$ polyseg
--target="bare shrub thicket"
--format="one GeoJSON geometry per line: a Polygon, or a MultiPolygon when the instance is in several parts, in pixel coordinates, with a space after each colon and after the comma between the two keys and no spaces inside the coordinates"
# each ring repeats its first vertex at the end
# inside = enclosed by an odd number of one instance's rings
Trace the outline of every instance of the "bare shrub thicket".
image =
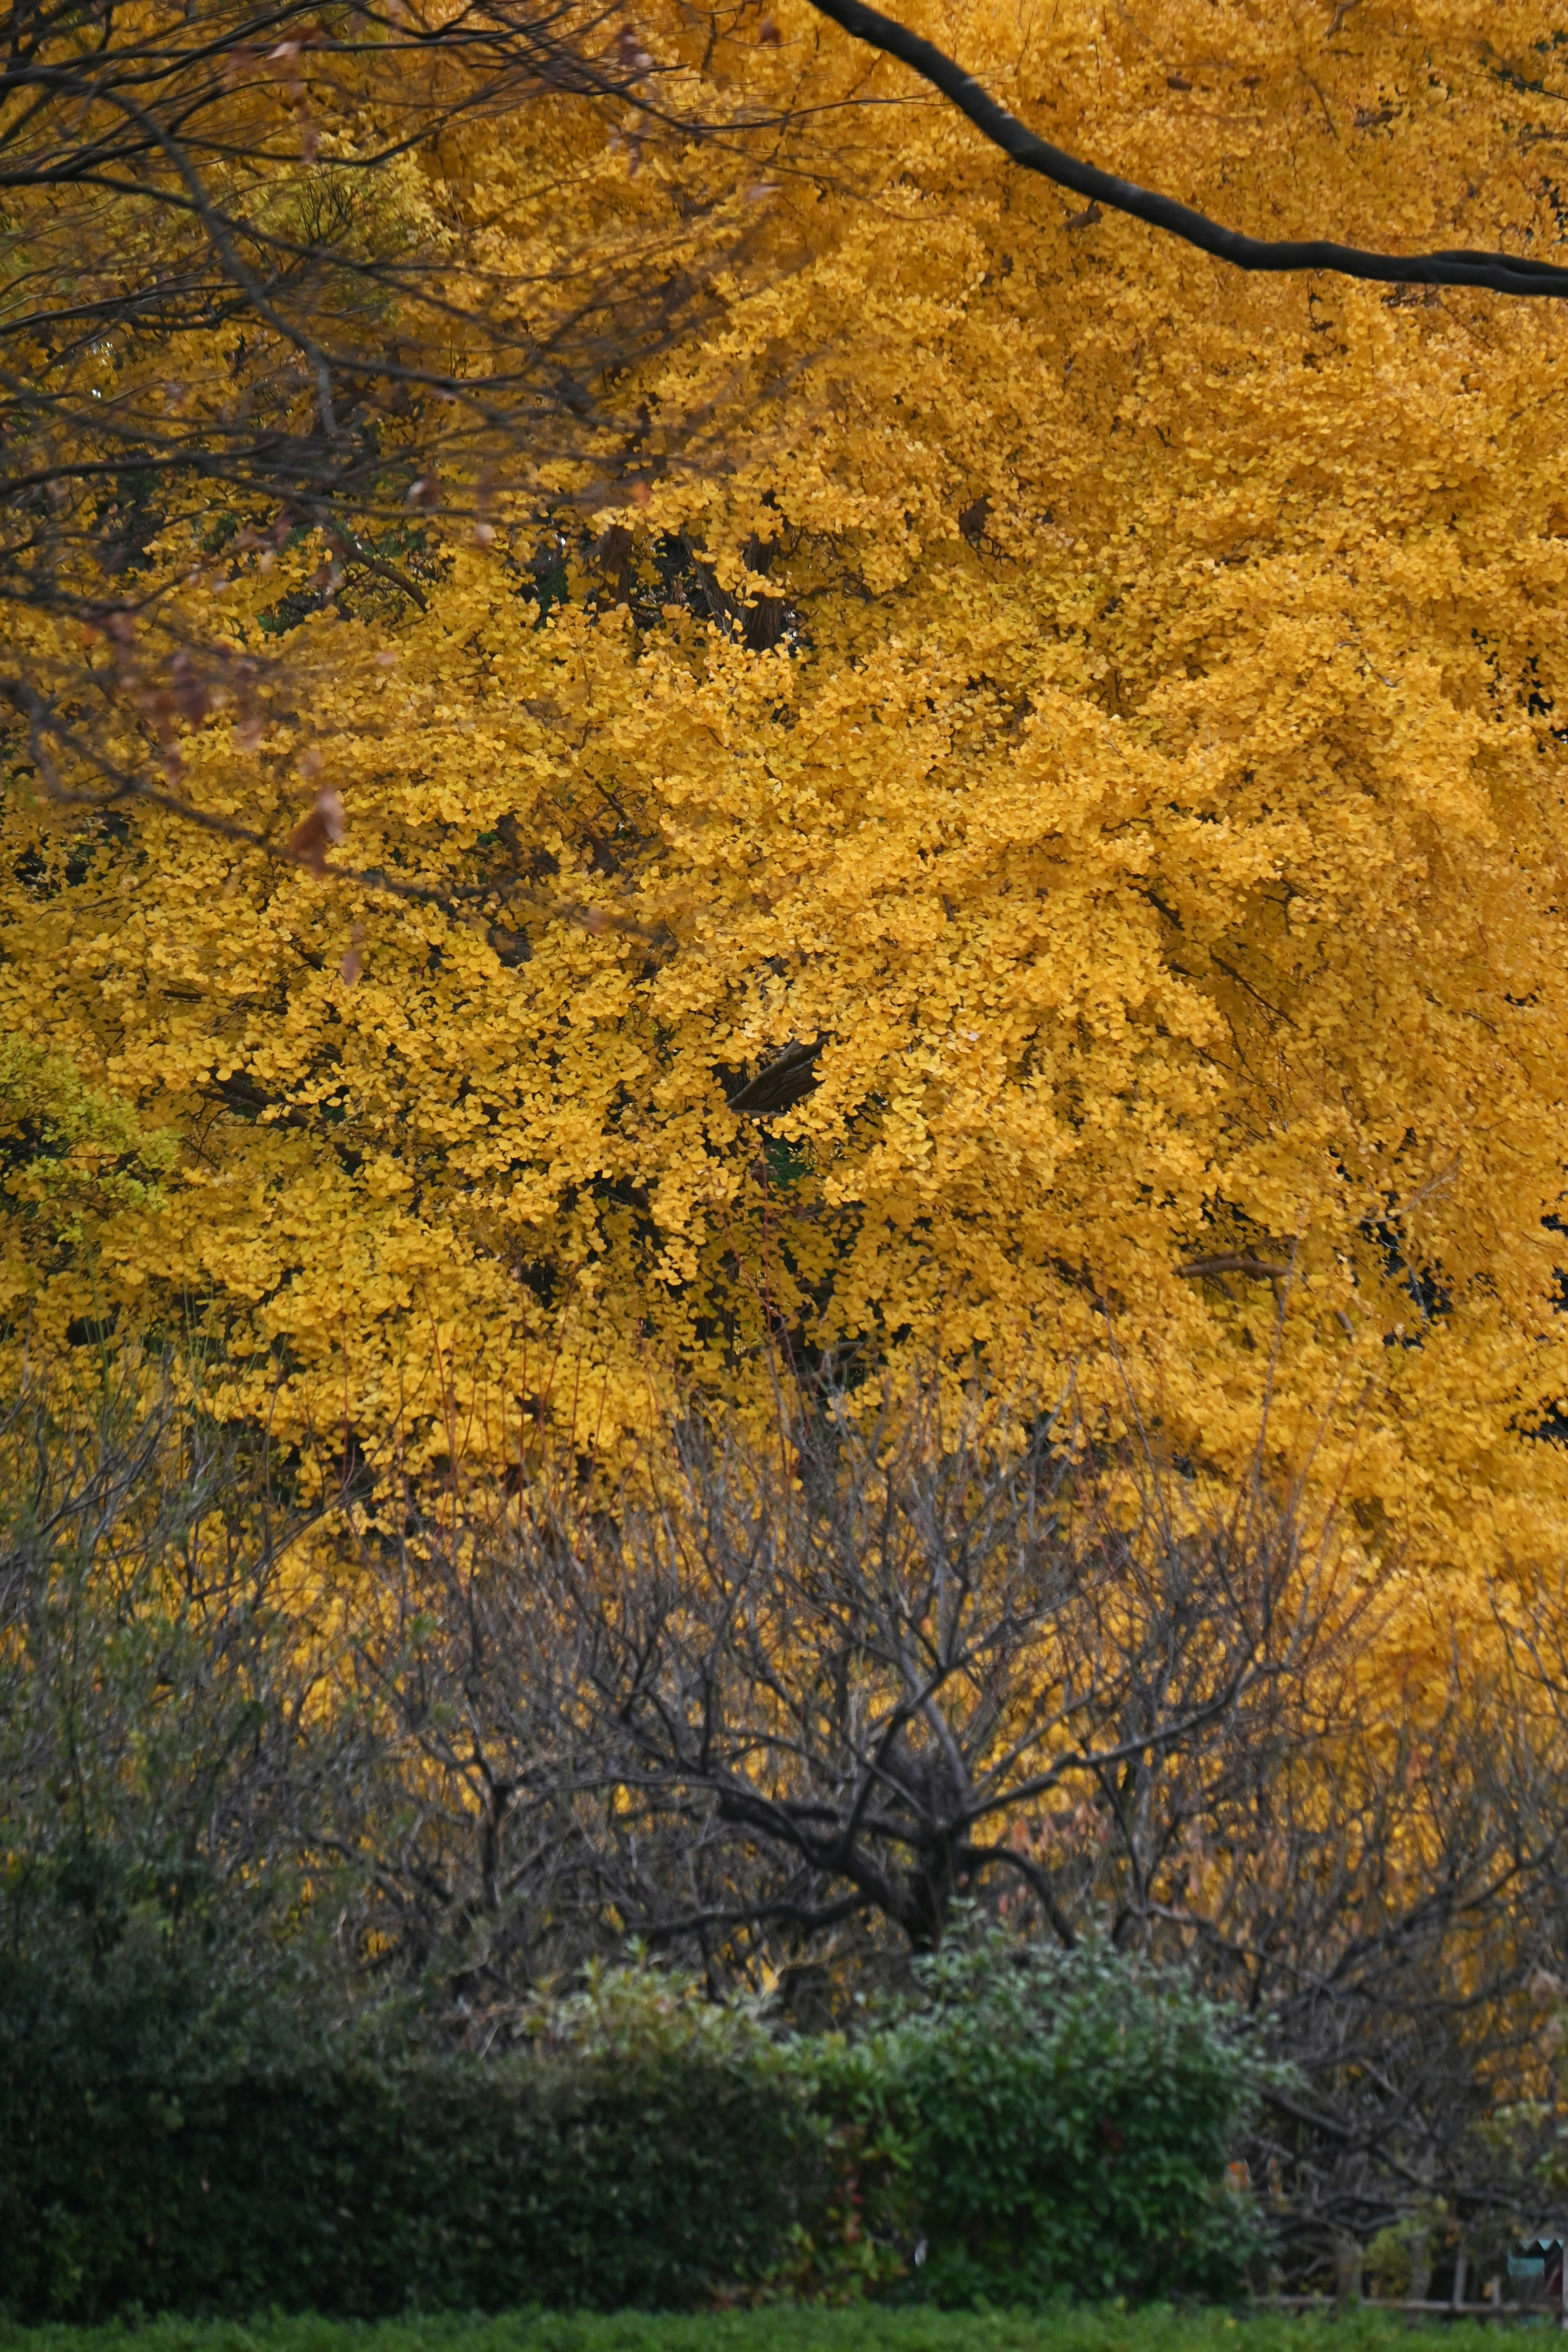
{"type": "Polygon", "coordinates": [[[474,1986],[503,1990],[517,1962],[531,1969],[583,1903],[664,1948],[696,1954],[717,1979],[780,1955],[788,1976],[821,1979],[838,1953],[935,1945],[957,1900],[982,1899],[1039,1915],[1071,1942],[1103,1891],[1119,1937],[1147,1936],[1183,1822],[1161,1792],[1213,1780],[1244,1722],[1250,1746],[1325,1654],[1352,1646],[1375,1604],[1326,1545],[1306,1551],[1293,1514],[1254,1493],[1235,1512],[1205,1517],[1149,1466],[1089,1460],[1067,1421],[1048,1419],[1014,1447],[1000,1419],[969,1407],[942,1419],[933,1400],[858,1428],[836,1397],[760,1448],[685,1432],[652,1493],[602,1515],[559,1496],[492,1518],[428,1521],[381,1564],[375,1584],[407,1599],[362,1661],[445,1807],[428,1830],[444,1853],[463,1820],[479,1824],[473,1895],[487,1922],[471,1945],[474,1986]]]}
{"type": "Polygon", "coordinates": [[[257,1977],[287,1961],[325,1999],[413,1998],[425,2032],[504,2047],[529,1990],[635,1937],[714,1986],[774,1984],[793,2023],[841,2021],[973,1909],[1063,1944],[1095,1937],[1189,1967],[1203,1989],[1238,2002],[1297,2076],[1276,2089],[1249,2156],[1298,2274],[1403,2221],[1417,2281],[1466,2244],[1476,2262],[1541,2198],[1564,1923],[1568,1679],[1550,1607],[1423,1612],[1392,1553],[1372,1554],[1260,1475],[1217,1497],[1140,1447],[1097,1448],[1065,1413],[1018,1438],[1000,1410],[924,1401],[866,1423],[829,1393],[757,1445],[693,1429],[615,1509],[547,1470],[491,1507],[290,1510],[278,1466],[185,1412],[102,1410],[89,1438],[69,1443],[40,1406],[17,1407],[6,1428],[0,1576],[8,1934],[101,1942],[147,1909],[201,1931],[257,1977]]]}
{"type": "Polygon", "coordinates": [[[128,1936],[222,1950],[225,1965],[261,1980],[288,1958],[293,1930],[331,1908],[335,1809],[353,1803],[365,1766],[385,1762],[342,1699],[340,1631],[316,1617],[293,1575],[300,1537],[317,1521],[277,1491],[264,1453],[164,1395],[149,1402],[111,1381],[67,1412],[28,1394],[12,1402],[0,1425],[0,1946],[98,1971],[128,1936]]]}

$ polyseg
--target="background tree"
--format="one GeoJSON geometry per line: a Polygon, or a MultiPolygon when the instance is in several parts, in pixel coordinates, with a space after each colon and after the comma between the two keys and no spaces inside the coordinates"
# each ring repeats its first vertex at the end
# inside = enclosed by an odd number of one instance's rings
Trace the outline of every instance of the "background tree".
{"type": "MultiPolygon", "coordinates": [[[[807,16],[721,28],[705,70],[734,108],[790,116],[774,178],[756,178],[756,143],[670,130],[654,164],[588,99],[476,120],[454,194],[471,257],[558,299],[562,251],[665,256],[719,310],[612,379],[625,490],[592,526],[497,500],[489,545],[429,514],[430,607],[322,599],[319,544],[240,547],[169,595],[168,625],[289,667],[294,697],[256,734],[235,709],[151,712],[122,690],[113,641],[89,650],[128,771],[177,758],[180,799],[218,828],[201,845],[156,808],[61,824],[20,786],[8,803],[5,1018],[186,1139],[178,1178],[106,1280],[105,1313],[189,1316],[225,1363],[224,1408],[380,1463],[516,1462],[521,1419],[573,1420],[572,1442],[630,1453],[672,1395],[757,1390],[761,1334],[887,1366],[912,1342],[1053,1396],[1071,1362],[1113,1427],[1121,1391],[1105,1322],[1181,1451],[1229,1474],[1249,1460],[1277,1291],[1289,1287],[1271,1433],[1323,1429],[1315,1472],[1382,1520],[1414,1512],[1422,1559],[1550,1556],[1561,1521],[1560,1459],[1529,1436],[1554,1410],[1557,955],[1554,804],[1563,552],[1552,459],[1559,310],[1465,289],[1415,303],[1365,286],[1243,277],[1131,221],[1078,225],[943,106],[870,105],[852,52],[807,16]],[[329,891],[223,836],[233,822],[326,864],[340,803],[361,880],[329,891]],[[761,1150],[745,1092],[788,1054],[789,1100],[761,1150]],[[801,142],[841,128],[831,174],[801,142]]],[[[1479,34],[1457,11],[1430,70],[1392,16],[1273,29],[1169,13],[1142,38],[1063,18],[1019,60],[1000,21],[975,20],[973,62],[1082,152],[1116,155],[1145,184],[1192,189],[1222,173],[1235,218],[1291,202],[1369,243],[1550,243],[1549,92],[1517,89],[1539,23],[1521,6],[1479,34]]],[[[34,1284],[38,1332],[80,1318],[77,1290],[34,1284]]],[[[82,650],[43,617],[28,674],[82,650]]],[[[648,21],[649,56],[684,56],[675,19],[648,21]]]]}
{"type": "Polygon", "coordinates": [[[1172,1493],[1074,1467],[1071,1423],[1049,1419],[1014,1459],[991,1416],[972,1405],[946,1422],[933,1408],[854,1433],[841,1392],[826,1400],[824,1425],[792,1428],[782,1463],[729,1444],[689,1459],[664,1497],[596,1535],[572,1520],[529,1533],[510,1555],[501,1529],[470,1565],[471,1530],[455,1549],[432,1526],[416,1589],[448,1594],[438,1619],[463,1644],[437,1673],[469,1678],[465,1718],[432,1712],[423,1675],[400,1684],[394,1649],[384,1679],[411,1696],[410,1732],[447,1775],[467,1756],[472,1803],[504,1784],[512,1805],[586,1798],[600,1895],[640,1935],[717,1954],[735,1937],[781,1930],[809,1949],[825,1928],[857,1916],[919,1949],[938,1944],[954,1903],[994,1885],[1030,1895],[1067,1944],[1076,1936],[1050,1870],[1038,1866],[1020,1822],[1092,1794],[1124,1813],[1131,1876],[1115,1925],[1129,1933],[1161,1860],[1140,1850],[1149,1790],[1179,1752],[1189,1769],[1277,1684],[1301,1685],[1318,1649],[1347,1642],[1367,1606],[1333,1559],[1304,1559],[1294,1515],[1251,1490],[1228,1517],[1194,1524],[1172,1493]]]}

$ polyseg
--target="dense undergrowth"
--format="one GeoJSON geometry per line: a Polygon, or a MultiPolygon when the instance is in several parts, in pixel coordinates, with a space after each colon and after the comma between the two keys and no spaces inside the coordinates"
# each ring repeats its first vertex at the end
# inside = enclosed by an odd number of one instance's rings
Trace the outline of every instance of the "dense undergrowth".
{"type": "Polygon", "coordinates": [[[500,2310],[511,2305],[675,2308],[791,2295],[967,2304],[978,2297],[1035,2305],[1063,2290],[1233,2292],[1267,2242],[1257,2210],[1224,2183],[1226,2155],[1266,2072],[1228,2020],[1184,1988],[1092,1948],[1070,1957],[986,1938],[920,1968],[917,1990],[860,2035],[780,2036],[755,2006],[716,2005],[680,1981],[636,1969],[597,1975],[585,1992],[515,2016],[501,2053],[425,2049],[383,2019],[339,2037],[305,2032],[289,2011],[174,1971],[131,1937],[108,1968],[71,1983],[16,1963],[0,1969],[0,2233],[6,2247],[5,2299],[21,2316],[104,2319],[131,2309],[242,2313],[268,2306],[369,2318],[409,2308],[500,2310]]]}

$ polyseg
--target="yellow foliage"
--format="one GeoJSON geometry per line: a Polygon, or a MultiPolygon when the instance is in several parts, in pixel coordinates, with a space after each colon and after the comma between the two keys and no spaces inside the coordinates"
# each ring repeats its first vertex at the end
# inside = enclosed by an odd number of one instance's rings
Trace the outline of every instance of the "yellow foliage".
{"type": "MultiPolygon", "coordinates": [[[[293,631],[306,693],[253,750],[223,714],[183,730],[179,790],[282,841],[320,789],[340,794],[350,829],[338,862],[471,898],[471,914],[317,880],[142,808],[99,830],[11,796],[0,1018],[184,1139],[162,1205],[102,1275],[130,1321],[150,1286],[210,1332],[225,1405],[292,1434],[345,1429],[381,1459],[513,1459],[524,1414],[548,1413],[580,1448],[624,1444],[675,1396],[758,1393],[767,1335],[884,1364],[939,1358],[1051,1396],[1071,1376],[1113,1421],[1131,1390],[1176,1452],[1227,1474],[1249,1457],[1270,1381],[1270,1444],[1343,1486],[1367,1529],[1396,1521],[1432,1562],[1530,1555],[1562,1540],[1560,1453],[1529,1434],[1563,1389],[1550,1217],[1563,1195],[1567,534],[1562,310],[1479,293],[1414,298],[1327,277],[1245,278],[1123,218],[1081,219],[908,80],[785,1],[705,47],[677,11],[646,10],[641,34],[716,110],[800,109],[764,178],[749,140],[637,141],[572,104],[473,126],[423,161],[432,205],[492,284],[537,289],[559,265],[711,255],[711,312],[604,389],[599,415],[627,422],[624,488],[580,540],[562,500],[587,475],[559,452],[497,513],[493,541],[431,524],[428,608],[319,609],[293,631]],[[819,1040],[816,1090],[768,1123],[726,1108],[746,1073],[819,1040]],[[767,593],[788,605],[777,641],[755,651],[723,617],[767,593]]],[[[988,1],[954,21],[948,45],[1049,138],[1242,227],[1401,248],[1552,246],[1559,49],[1537,0],[1270,10],[1177,0],[1021,17],[988,1]]],[[[307,540],[185,586],[188,623],[251,645],[321,557],[307,540]]],[[[79,1278],[37,1268],[35,1322],[78,1313],[79,1278]]],[[[40,621],[33,659],[66,658],[40,621]]]]}

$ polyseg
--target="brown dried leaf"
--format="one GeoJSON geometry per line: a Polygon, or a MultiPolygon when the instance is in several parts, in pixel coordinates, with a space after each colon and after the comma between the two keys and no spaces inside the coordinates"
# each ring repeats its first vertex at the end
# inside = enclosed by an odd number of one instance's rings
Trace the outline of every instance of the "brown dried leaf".
{"type": "Polygon", "coordinates": [[[319,793],[310,811],[293,830],[284,846],[284,856],[304,865],[319,877],[326,872],[326,854],[329,846],[341,840],[346,830],[346,818],[340,795],[329,788],[319,793]]]}

